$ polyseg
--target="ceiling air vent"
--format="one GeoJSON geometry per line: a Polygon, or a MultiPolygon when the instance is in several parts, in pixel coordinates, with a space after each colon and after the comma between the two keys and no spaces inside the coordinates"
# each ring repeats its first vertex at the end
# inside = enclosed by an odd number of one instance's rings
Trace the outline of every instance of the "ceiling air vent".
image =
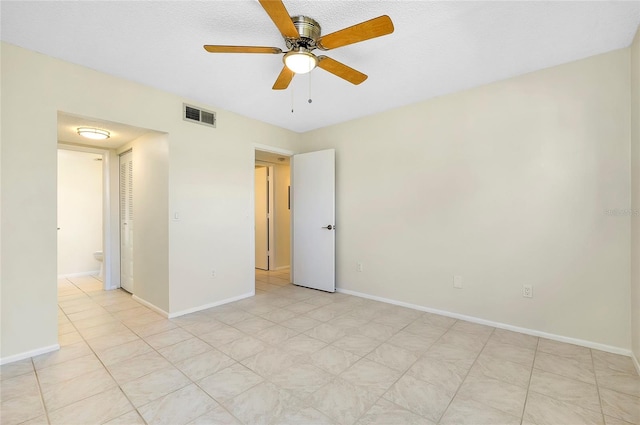
{"type": "Polygon", "coordinates": [[[216,128],[216,117],[215,112],[204,110],[187,104],[183,104],[183,120],[198,123],[212,127],[216,128]]]}

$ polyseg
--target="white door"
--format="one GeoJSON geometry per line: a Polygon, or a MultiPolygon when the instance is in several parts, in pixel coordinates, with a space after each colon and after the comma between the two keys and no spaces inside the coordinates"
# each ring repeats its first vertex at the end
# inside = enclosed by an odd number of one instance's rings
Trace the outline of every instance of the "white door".
{"type": "Polygon", "coordinates": [[[133,227],[134,223],[133,216],[133,164],[132,151],[128,151],[120,156],[120,221],[121,263],[121,287],[131,293],[133,293],[133,227]]]}
{"type": "Polygon", "coordinates": [[[292,211],[293,233],[293,271],[292,276],[294,284],[330,292],[335,292],[335,150],[331,149],[292,156],[292,211]]]}
{"type": "Polygon", "coordinates": [[[255,267],[264,270],[269,270],[269,239],[268,235],[269,221],[268,214],[269,208],[268,201],[269,197],[268,192],[268,167],[263,166],[255,168],[255,267]]]}

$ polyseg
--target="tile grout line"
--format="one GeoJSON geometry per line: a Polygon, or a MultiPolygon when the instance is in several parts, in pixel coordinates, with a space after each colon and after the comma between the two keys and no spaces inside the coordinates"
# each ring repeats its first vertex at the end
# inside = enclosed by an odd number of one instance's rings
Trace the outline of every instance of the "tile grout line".
{"type": "MultiPolygon", "coordinates": [[[[146,425],[147,424],[146,420],[142,416],[135,405],[130,399],[127,395],[122,388],[120,384],[115,378],[99,356],[93,348],[88,342],[88,341],[72,321],[68,317],[64,311],[63,312],[67,318],[74,327],[84,342],[89,348],[116,385],[117,387],[133,408],[146,425]]],[[[93,395],[76,401],[70,404],[70,405],[83,400],[87,400],[89,398],[95,396],[93,395]]],[[[118,416],[107,420],[109,421],[117,418],[123,415],[118,416]]],[[[101,394],[109,390],[107,389],[95,395],[101,394]]],[[[126,327],[117,317],[113,317],[122,323],[126,327]]],[[[75,283],[71,282],[76,286],[75,283]]],[[[109,314],[113,316],[110,312],[109,314]]],[[[69,361],[76,360],[74,359],[69,361]]],[[[67,406],[63,406],[62,408],[67,406]]],[[[99,305],[98,303],[95,304],[99,305]]]]}
{"type": "MultiPolygon", "coordinates": [[[[120,390],[140,417],[146,424],[146,421],[143,417],[139,410],[135,405],[129,398],[126,393],[122,388],[122,386],[113,376],[106,365],[102,361],[97,353],[91,346],[88,341],[76,327],[76,330],[83,340],[91,350],[94,354],[103,367],[112,378],[120,390]]],[[[119,318],[115,316],[110,312],[108,313],[121,324],[134,334],[146,344],[161,357],[166,360],[173,366],[175,366],[172,362],[165,358],[156,348],[152,346],[140,335],[128,325],[127,325],[119,318]]],[[[164,396],[156,398],[156,399],[149,401],[149,403],[154,401],[185,388],[188,384],[183,387],[181,387],[170,392],[164,396]]],[[[191,378],[187,376],[180,370],[176,368],[179,372],[194,384],[196,383],[191,378]]],[[[155,372],[151,372],[134,379],[135,380],[149,375],[155,372]]],[[[149,336],[156,335],[166,331],[161,331],[156,334],[147,335],[149,336]]],[[[196,336],[185,330],[180,327],[181,329],[195,337],[196,336]]],[[[125,343],[112,346],[115,347],[126,344],[125,343]]],[[[75,324],[69,319],[70,323],[71,322],[75,329],[75,324]]],[[[168,346],[175,345],[176,344],[172,344],[168,346]]],[[[179,325],[175,326],[179,328],[179,325]]],[[[86,398],[81,400],[89,398],[89,397],[86,398]]],[[[96,302],[92,300],[92,302],[96,302]]],[[[95,304],[99,305],[98,303],[95,304]]]]}
{"type": "Polygon", "coordinates": [[[33,361],[33,357],[30,359],[36,379],[38,387],[40,398],[47,422],[48,424],[52,424],[51,423],[49,416],[48,410],[44,401],[44,398],[41,386],[39,377],[38,372],[33,361]]]}
{"type": "MultiPolygon", "coordinates": [[[[313,395],[334,382],[339,378],[339,375],[334,375],[329,381],[303,399],[301,399],[303,403],[307,404],[307,403],[313,396],[313,395]]],[[[335,341],[328,343],[323,340],[316,338],[306,334],[308,330],[303,332],[300,332],[296,335],[287,339],[290,339],[296,336],[304,335],[315,340],[318,340],[326,345],[321,349],[316,351],[316,352],[330,346],[335,348],[339,348],[332,345],[335,341]]],[[[350,311],[345,311],[326,321],[317,320],[322,323],[319,326],[323,324],[327,324],[331,321],[338,318],[348,316],[350,311]]],[[[375,350],[374,349],[369,352],[365,354],[365,356],[361,356],[351,352],[347,350],[343,350],[358,357],[358,359],[352,364],[355,364],[364,359],[366,355],[375,350]]],[[[257,371],[253,371],[262,377],[268,382],[274,385],[279,388],[278,385],[271,381],[270,377],[261,376],[257,371]]],[[[308,405],[307,407],[310,407],[319,412],[324,416],[330,417],[323,412],[317,409],[313,406],[308,405]]],[[[325,305],[317,306],[315,309],[309,310],[312,311],[323,307],[329,304],[323,304],[325,305]]],[[[301,358],[309,355],[306,354],[301,354],[295,357],[297,358],[301,358]]],[[[317,368],[321,370],[326,373],[333,375],[332,373],[323,369],[324,368],[317,368]]],[[[306,313],[298,314],[298,316],[306,316],[307,311],[306,313]]],[[[337,339],[336,341],[344,337],[350,334],[345,334],[344,336],[337,339]]],[[[296,302],[303,302],[306,300],[296,300],[296,302]]],[[[342,374],[345,370],[354,365],[352,365],[339,373],[342,374]]],[[[359,418],[366,414],[368,410],[362,414],[359,418]]],[[[373,321],[369,319],[367,323],[371,323],[373,321]]],[[[341,328],[341,332],[343,330],[339,325],[333,325],[341,328]]],[[[376,348],[384,342],[383,340],[376,348]]],[[[278,417],[274,419],[279,419],[282,415],[278,417]]],[[[380,396],[373,405],[379,400],[380,396]]],[[[316,368],[318,366],[312,365],[316,368]]],[[[306,298],[307,301],[310,298],[306,298]]],[[[302,410],[301,408],[297,411],[302,410]]]]}
{"type": "MultiPolygon", "coordinates": [[[[170,344],[159,349],[157,349],[148,343],[145,338],[130,327],[122,322],[121,323],[135,334],[148,345],[148,346],[177,370],[187,379],[192,383],[176,389],[162,396],[148,402],[150,403],[157,400],[158,400],[185,388],[192,384],[199,388],[202,391],[233,417],[237,419],[224,405],[214,398],[200,386],[198,382],[187,375],[172,361],[168,359],[158,350],[169,347],[185,342],[186,340],[177,342],[173,344],[170,344]]],[[[193,333],[183,327],[180,323],[176,323],[176,328],[188,333],[194,338],[200,340],[212,349],[207,351],[215,350],[232,359],[236,363],[240,364],[240,363],[223,352],[200,338],[200,336],[193,333]]],[[[226,326],[234,327],[226,323],[218,321],[214,318],[208,318],[209,320],[213,320],[226,326]]],[[[171,329],[148,335],[147,337],[155,335],[172,330],[171,329]]],[[[142,419],[146,422],[137,408],[133,403],[132,404],[142,419]]],[[[179,361],[187,360],[204,353],[200,353],[179,361]]],[[[217,371],[200,379],[200,381],[218,372],[217,371]]],[[[141,378],[155,372],[151,372],[140,377],[141,378]]],[[[198,417],[206,415],[209,411],[199,416],[198,417]]],[[[232,366],[230,364],[227,368],[232,366]]],[[[122,391],[126,395],[126,392],[122,391]]],[[[224,368],[220,370],[227,369],[224,368]]],[[[252,314],[247,312],[245,313],[252,314]]]]}
{"type": "MultiPolygon", "coordinates": [[[[383,397],[385,396],[390,389],[400,381],[408,372],[420,359],[425,354],[429,351],[431,347],[437,343],[458,321],[457,319],[454,319],[454,322],[448,327],[446,331],[435,340],[410,366],[385,390],[367,410],[360,415],[354,423],[355,424],[365,416],[373,406],[374,406],[382,399],[389,401],[383,397]]],[[[400,328],[390,337],[386,341],[387,341],[400,332],[404,330],[412,324],[426,315],[423,313],[419,315],[415,319],[406,325],[400,328]]],[[[420,414],[415,413],[409,409],[404,409],[406,410],[428,420],[429,419],[420,414]]],[[[374,349],[358,360],[355,364],[366,357],[368,355],[376,349],[374,349]]],[[[397,405],[396,403],[390,401],[392,404],[397,405]]],[[[430,323],[429,326],[436,326],[430,323]]],[[[410,332],[413,335],[420,336],[410,332]]],[[[341,374],[345,372],[342,370],[341,374]]],[[[380,346],[382,343],[375,348],[380,346]]],[[[384,365],[382,366],[389,367],[384,365]]],[[[376,360],[370,360],[375,361],[376,360]]]]}
{"type": "MultiPolygon", "coordinates": [[[[242,423],[242,421],[238,418],[230,411],[228,409],[223,403],[217,400],[212,396],[203,388],[196,382],[194,382],[194,386],[195,385],[208,396],[213,400],[217,403],[216,404],[226,411],[227,413],[235,419],[242,423]]],[[[208,412],[201,415],[197,417],[192,420],[196,420],[201,417],[207,414],[208,412]]],[[[246,390],[253,388],[259,384],[257,384],[246,390]]],[[[204,379],[207,377],[203,378],[204,379]]]]}
{"type": "Polygon", "coordinates": [[[603,408],[602,403],[602,398],[600,394],[600,387],[596,371],[595,362],[593,357],[593,353],[592,349],[589,349],[589,352],[593,369],[595,384],[598,397],[599,407],[600,405],[600,411],[603,422],[603,424],[606,424],[606,422],[603,408]]]}
{"type": "MultiPolygon", "coordinates": [[[[207,342],[201,339],[199,335],[196,335],[185,329],[184,330],[183,325],[178,323],[177,326],[178,327],[186,332],[188,332],[196,338],[206,344],[212,348],[212,350],[216,350],[220,352],[224,355],[234,360],[234,363],[226,367],[216,371],[206,376],[201,378],[197,381],[194,380],[187,376],[188,379],[209,397],[216,402],[218,406],[222,408],[234,418],[238,420],[241,424],[243,422],[238,418],[230,411],[227,408],[223,403],[217,400],[212,396],[203,388],[200,386],[199,382],[213,375],[234,365],[234,364],[238,364],[244,367],[245,366],[235,359],[229,356],[218,348],[213,346],[207,342]]],[[[222,323],[223,325],[233,327],[234,329],[238,329],[233,326],[217,320],[211,317],[209,320],[214,320],[219,323],[222,323]]],[[[176,367],[176,369],[180,370],[171,360],[167,359],[172,366],[176,367]]],[[[179,361],[187,360],[201,354],[197,354],[194,356],[188,357],[187,359],[183,359],[179,361]]],[[[255,385],[242,392],[241,394],[258,385],[259,383],[255,385]]],[[[255,317],[259,317],[243,310],[241,310],[255,317]]],[[[198,419],[198,418],[207,414],[208,412],[201,415],[194,419],[198,419]]],[[[251,318],[245,319],[246,320],[250,320],[251,318]]],[[[243,331],[237,330],[243,333],[243,331]]],[[[163,354],[159,353],[161,356],[163,354]]],[[[239,322],[245,321],[243,320],[239,322]]],[[[177,343],[178,344],[181,342],[177,343]]],[[[172,344],[175,345],[177,344],[172,344]]],[[[167,347],[162,347],[165,348],[167,347]]]]}
{"type": "MultiPolygon", "coordinates": [[[[180,323],[176,323],[176,327],[188,333],[197,339],[208,345],[211,349],[219,352],[233,360],[234,362],[233,364],[212,373],[202,378],[197,381],[186,375],[180,370],[174,362],[168,359],[162,355],[159,351],[160,350],[148,344],[144,338],[126,325],[133,333],[135,333],[151,347],[151,349],[156,351],[161,357],[165,359],[182,374],[193,384],[201,390],[221,407],[226,411],[233,417],[241,422],[233,413],[229,411],[225,405],[217,400],[213,397],[203,388],[199,385],[199,381],[201,381],[206,378],[213,375],[221,370],[227,369],[235,364],[238,364],[250,370],[252,370],[246,366],[239,361],[229,356],[218,348],[213,346],[200,338],[199,335],[194,334],[186,329],[180,323]]],[[[249,335],[232,325],[219,321],[212,317],[207,317],[208,320],[213,320],[225,326],[231,327],[246,335],[249,335]]],[[[235,395],[235,397],[246,392],[260,384],[264,382],[270,382],[264,377],[259,374],[255,371],[251,371],[262,377],[263,381],[252,386],[239,394],[235,395]]],[[[153,400],[154,401],[185,388],[186,386],[175,390],[163,396],[153,400]]],[[[254,317],[260,317],[241,309],[244,312],[254,317]]],[[[171,344],[167,346],[162,348],[173,346],[185,341],[181,341],[174,344],[171,344]]],[[[236,322],[239,323],[243,321],[252,319],[252,317],[236,322]]],[[[195,355],[179,361],[182,361],[196,356],[200,354],[198,354],[195,355]]],[[[267,319],[264,319],[273,323],[278,324],[267,319]]],[[[204,413],[202,416],[207,415],[204,413]]],[[[166,332],[162,331],[158,333],[166,332]]],[[[143,376],[150,375],[148,374],[143,376]]],[[[151,336],[156,334],[152,334],[151,336]]]]}
{"type": "MultiPolygon", "coordinates": [[[[235,416],[226,406],[219,402],[205,391],[199,384],[202,380],[214,375],[222,370],[233,366],[237,364],[243,367],[247,368],[244,364],[237,360],[218,348],[213,346],[206,341],[202,340],[198,334],[193,333],[185,328],[187,322],[181,324],[179,323],[175,323],[175,328],[185,332],[190,336],[185,340],[170,344],[157,349],[148,343],[145,338],[151,336],[170,331],[171,329],[165,330],[143,337],[137,332],[129,325],[125,325],[120,318],[110,311],[106,310],[108,314],[125,328],[131,332],[148,346],[150,347],[150,352],[154,352],[165,360],[167,360],[170,365],[178,369],[181,374],[184,375],[182,371],[177,368],[176,363],[163,356],[160,350],[169,347],[177,346],[193,338],[220,352],[233,360],[232,364],[202,378],[198,379],[198,381],[192,379],[188,376],[186,376],[187,380],[191,383],[176,389],[161,397],[159,397],[151,401],[159,400],[182,389],[191,384],[195,384],[195,387],[204,392],[207,396],[216,401],[223,410],[235,418],[235,416]]],[[[237,331],[243,336],[247,336],[254,339],[261,332],[255,333],[248,333],[236,327],[237,325],[249,320],[256,318],[262,319],[273,324],[273,325],[269,327],[275,326],[284,327],[289,330],[293,330],[297,334],[287,339],[302,335],[310,338],[317,339],[312,336],[306,334],[309,330],[301,332],[290,328],[284,325],[287,321],[281,323],[275,322],[250,312],[241,307],[235,307],[231,304],[233,308],[229,309],[229,313],[242,312],[248,315],[245,318],[232,324],[230,324],[216,320],[213,316],[202,316],[203,322],[205,325],[208,321],[215,322],[219,322],[225,326],[228,326],[237,331]]],[[[331,304],[326,304],[318,305],[314,304],[315,308],[312,309],[303,313],[299,313],[286,309],[295,304],[309,301],[309,297],[305,298],[301,298],[293,293],[290,292],[284,287],[274,288],[267,291],[260,291],[270,298],[263,299],[260,301],[265,301],[267,306],[272,297],[275,301],[278,298],[283,298],[291,303],[282,305],[278,302],[278,306],[274,309],[283,309],[295,314],[293,318],[300,317],[309,317],[306,316],[309,312],[317,310],[331,304]]],[[[304,403],[300,409],[295,409],[297,412],[306,407],[311,407],[315,408],[313,404],[310,404],[307,400],[327,385],[335,381],[351,367],[373,353],[382,345],[387,343],[396,348],[404,348],[387,342],[399,333],[405,330],[409,326],[417,321],[425,315],[421,314],[406,325],[399,328],[394,326],[393,333],[390,337],[381,339],[375,338],[378,341],[376,347],[370,350],[363,356],[357,356],[358,358],[356,362],[348,367],[337,375],[334,376],[327,384],[323,385],[317,390],[313,392],[303,400],[304,403]]],[[[359,415],[356,421],[360,420],[370,411],[372,407],[379,403],[394,385],[405,376],[409,376],[408,372],[410,371],[413,366],[431,350],[433,350],[433,346],[442,340],[456,324],[460,320],[455,320],[450,326],[446,328],[445,332],[427,346],[427,348],[423,351],[419,351],[416,360],[411,363],[408,368],[405,368],[399,376],[381,395],[374,399],[374,401],[363,413],[359,415]]],[[[135,406],[124,392],[121,387],[111,374],[109,370],[98,355],[96,350],[90,345],[87,338],[85,338],[83,334],[76,325],[75,322],[68,318],[69,316],[58,303],[58,307],[71,326],[75,331],[79,337],[79,339],[85,343],[96,357],[104,369],[106,369],[109,374],[116,384],[119,389],[125,396],[128,401],[145,423],[146,422],[135,406]]],[[[453,395],[439,417],[438,422],[444,417],[462,387],[469,378],[470,372],[477,363],[477,361],[484,351],[494,335],[496,335],[496,329],[493,328],[478,354],[476,355],[457,388],[453,395]]],[[[528,405],[528,399],[529,395],[536,392],[532,390],[532,376],[534,372],[535,366],[539,353],[544,352],[540,349],[541,343],[540,338],[537,338],[536,345],[534,352],[533,363],[531,366],[529,380],[526,390],[525,398],[521,413],[520,424],[525,423],[524,418],[524,414],[528,405]]],[[[322,324],[330,324],[331,321],[342,317],[346,317],[352,314],[357,318],[366,319],[367,321],[366,325],[374,323],[373,320],[363,316],[355,315],[355,311],[363,306],[352,304],[347,302],[344,307],[348,304],[351,307],[346,309],[339,308],[341,309],[336,308],[334,313],[338,313],[335,317],[331,317],[328,321],[318,321],[318,327],[322,324]]],[[[79,286],[71,282],[71,283],[78,291],[78,297],[81,293],[86,296],[86,300],[82,301],[104,308],[103,303],[109,303],[109,297],[101,297],[95,292],[86,292],[79,286]]],[[[591,363],[593,371],[600,409],[600,415],[603,421],[605,417],[603,409],[603,401],[600,395],[600,391],[601,389],[595,371],[595,359],[593,350],[590,349],[591,363]]],[[[229,399],[230,401],[234,398],[249,391],[262,383],[269,383],[275,386],[279,391],[284,391],[290,395],[289,391],[282,388],[271,380],[271,378],[263,376],[257,372],[257,375],[261,377],[263,381],[254,385],[240,393],[229,399]]],[[[46,417],[48,422],[51,423],[49,416],[49,411],[44,403],[43,393],[39,378],[38,371],[36,369],[34,360],[31,357],[31,363],[38,381],[38,385],[40,392],[41,401],[44,407],[46,417]]],[[[584,381],[578,380],[558,373],[546,372],[559,377],[565,378],[585,383],[584,381]]],[[[48,367],[52,367],[58,364],[62,364],[66,362],[76,361],[79,357],[59,363],[54,363],[39,370],[44,370],[48,367]]],[[[377,360],[368,358],[368,360],[385,367],[390,367],[385,364],[381,363],[377,360]]],[[[327,343],[323,340],[320,340],[325,344],[323,348],[333,346],[334,341],[327,343]]],[[[393,404],[404,410],[411,412],[411,410],[403,407],[393,402],[390,402],[393,404]]],[[[282,413],[273,419],[275,420],[284,418],[284,414],[282,413]]],[[[466,332],[459,330],[455,330],[470,335],[478,335],[471,332],[466,332]]],[[[266,341],[259,339],[263,343],[268,347],[272,345],[266,341]]],[[[380,331],[380,336],[383,336],[387,333],[385,329],[385,332],[380,331]]],[[[502,382],[509,383],[509,381],[493,378],[502,382]]],[[[337,299],[332,302],[335,304],[343,299],[337,299]]],[[[205,411],[207,412],[200,416],[203,416],[212,411],[213,409],[205,411]]],[[[357,329],[357,327],[347,327],[348,330],[357,329]]],[[[235,319],[237,318],[229,315],[229,320],[235,319]]],[[[254,306],[249,306],[248,303],[246,308],[257,308],[254,306]]],[[[233,343],[235,340],[223,345],[226,346],[233,343]]],[[[81,306],[80,298],[78,298],[78,306],[81,306]]],[[[421,335],[411,333],[411,335],[418,337],[421,335]]],[[[115,345],[114,347],[126,344],[129,342],[115,345]]],[[[369,391],[368,386],[363,386],[365,390],[369,391]]],[[[117,301],[108,305],[117,305],[117,301]]],[[[135,327],[139,328],[144,327],[146,324],[135,327]]],[[[187,360],[195,356],[191,356],[182,360],[187,360]]],[[[72,297],[75,292],[72,294],[67,295],[72,297]]],[[[247,369],[255,373],[251,368],[247,369]]],[[[295,364],[300,363],[297,359],[295,364]]],[[[256,289],[256,295],[258,295],[258,291],[256,289]]],[[[430,322],[428,326],[433,326],[430,322]]],[[[265,350],[262,350],[257,353],[258,354],[265,350]]],[[[409,349],[413,353],[417,353],[414,351],[409,349]]],[[[419,416],[424,418],[423,414],[419,416]]],[[[74,401],[75,403],[82,400],[74,401]]],[[[128,413],[124,413],[123,415],[130,414],[128,413]]],[[[81,321],[85,319],[77,319],[81,321]]],[[[111,348],[111,346],[107,346],[107,348],[111,348]]],[[[296,357],[304,357],[300,355],[296,357]]],[[[501,411],[503,409],[496,409],[501,411]]],[[[466,346],[468,344],[462,344],[466,346]]],[[[435,381],[432,378],[431,381],[435,381]]],[[[436,385],[437,388],[440,385],[436,385]]],[[[66,407],[64,406],[59,409],[66,407]]],[[[117,418],[112,418],[112,420],[117,418]]],[[[199,354],[194,355],[198,356],[199,354]]]]}
{"type": "MultiPolygon", "coordinates": [[[[600,407],[599,413],[603,416],[603,422],[604,420],[604,415],[600,395],[600,390],[599,385],[595,376],[595,366],[594,369],[594,374],[595,384],[587,382],[555,372],[551,372],[540,368],[535,368],[535,360],[534,365],[532,369],[532,374],[536,369],[540,372],[558,377],[562,379],[572,381],[582,385],[595,386],[598,397],[598,403],[600,407]]],[[[531,392],[568,404],[578,407],[591,412],[598,413],[598,411],[594,409],[582,406],[572,401],[568,401],[560,400],[554,396],[539,392],[540,391],[531,390],[531,392]]],[[[563,357],[563,356],[550,353],[544,351],[540,351],[542,353],[549,355],[549,354],[558,356],[559,357],[563,357]]],[[[593,358],[592,353],[590,348],[589,350],[590,356],[592,360],[592,366],[593,364],[593,358]]],[[[536,357],[538,351],[536,349],[536,357]]]]}
{"type": "MultiPolygon", "coordinates": [[[[48,424],[52,424],[49,416],[49,410],[46,405],[44,399],[43,391],[40,383],[39,372],[34,363],[33,357],[30,358],[37,382],[40,396],[46,419],[48,424]]],[[[56,303],[57,307],[65,316],[68,322],[77,330],[75,326],[68,317],[68,316],[60,306],[57,301],[56,303]]],[[[70,284],[79,289],[69,278],[65,278],[70,284]]]]}
{"type": "MultiPolygon", "coordinates": [[[[173,362],[162,355],[159,350],[149,344],[145,339],[145,338],[138,333],[128,325],[123,322],[120,318],[114,316],[115,319],[117,320],[130,331],[133,333],[150,347],[154,351],[160,356],[179,371],[184,377],[192,383],[179,388],[175,389],[167,394],[164,395],[153,400],[149,401],[149,403],[160,399],[176,392],[183,389],[192,384],[193,384],[203,391],[209,397],[213,400],[220,406],[228,412],[233,417],[237,419],[234,415],[229,412],[224,405],[216,400],[212,397],[202,388],[201,388],[199,384],[188,376],[183,373],[173,362]]],[[[138,408],[129,398],[126,393],[122,388],[121,384],[115,379],[107,367],[102,361],[99,356],[95,351],[90,345],[86,339],[79,331],[75,326],[71,320],[69,320],[72,324],[83,340],[92,351],[96,357],[103,367],[112,378],[120,390],[140,417],[146,423],[146,421],[140,412],[138,408]]],[[[180,324],[176,324],[176,328],[178,328],[188,333],[199,340],[206,344],[212,348],[212,350],[216,350],[220,352],[225,355],[227,355],[215,347],[212,346],[205,341],[199,338],[199,336],[194,334],[187,330],[183,328],[180,324]]],[[[166,330],[153,334],[147,335],[147,337],[159,334],[168,331],[166,330]]],[[[162,348],[169,347],[175,345],[185,341],[180,341],[176,343],[168,345],[162,348]]],[[[149,375],[155,372],[150,372],[138,378],[133,379],[135,380],[149,375]]],[[[232,326],[225,323],[219,322],[228,326],[232,326]]],[[[234,359],[233,359],[235,363],[241,364],[234,359]]],[[[127,344],[126,343],[122,344],[118,344],[117,346],[127,344]]],[[[113,315],[110,311],[109,314],[113,316],[113,315]]],[[[211,318],[212,321],[216,319],[211,318]]],[[[201,417],[206,414],[205,412],[201,417]]],[[[63,310],[64,315],[66,315],[63,310]]],[[[210,374],[206,376],[211,376],[210,374]]],[[[116,419],[115,417],[111,419],[116,419]]],[[[207,377],[201,378],[203,379],[207,377]]],[[[96,301],[91,300],[94,302],[96,301]]],[[[249,314],[251,313],[246,312],[249,314]]],[[[154,322],[149,322],[152,323],[154,322]]],[[[191,356],[194,357],[196,356],[191,356]]],[[[216,373],[218,372],[213,372],[216,373]]],[[[82,400],[77,400],[80,401],[82,400]]],[[[193,418],[196,419],[198,418],[193,418]]]]}
{"type": "MultiPolygon", "coordinates": [[[[309,401],[313,396],[315,394],[327,386],[335,382],[339,377],[339,375],[334,375],[330,372],[323,369],[319,367],[314,364],[310,364],[323,372],[333,375],[330,380],[315,391],[306,396],[304,399],[300,399],[306,406],[311,408],[319,412],[323,415],[333,420],[331,417],[324,412],[318,409],[309,401]]],[[[303,332],[295,336],[304,335],[315,340],[317,340],[325,344],[325,346],[319,350],[309,354],[300,354],[296,356],[295,355],[296,359],[301,359],[305,357],[305,356],[309,356],[330,346],[333,347],[332,343],[328,343],[323,340],[318,339],[311,336],[303,332]]],[[[347,350],[344,350],[360,358],[352,364],[355,364],[364,358],[351,352],[347,350]]],[[[277,386],[279,388],[277,384],[267,377],[263,377],[266,381],[272,384],[277,386]]],[[[345,312],[329,320],[330,321],[337,318],[349,314],[345,312]]],[[[283,417],[281,415],[273,419],[275,420],[283,417]]],[[[328,321],[323,322],[319,321],[323,324],[327,324],[328,321]]],[[[350,366],[348,368],[340,372],[340,374],[347,370],[350,366]]],[[[298,412],[303,409],[302,408],[298,410],[298,412]]],[[[292,337],[287,339],[294,338],[292,337]]],[[[254,371],[256,373],[258,372],[254,371]]]]}
{"type": "MultiPolygon", "coordinates": [[[[198,382],[194,381],[192,382],[210,397],[221,407],[227,412],[234,418],[238,420],[241,423],[245,423],[235,416],[222,402],[217,400],[212,396],[203,388],[200,386],[199,382],[221,371],[229,368],[236,364],[240,365],[260,377],[262,381],[255,384],[235,395],[234,395],[233,399],[264,383],[272,383],[270,384],[275,385],[268,377],[261,375],[261,374],[245,365],[238,360],[227,355],[230,358],[234,360],[234,364],[228,366],[202,378],[198,382]]],[[[242,320],[231,325],[221,322],[225,325],[233,328],[244,334],[255,338],[255,335],[250,335],[234,326],[236,323],[240,323],[246,320],[252,320],[252,318],[250,318],[242,320]]],[[[239,309],[244,312],[254,316],[253,318],[260,318],[269,321],[275,325],[282,326],[281,324],[272,321],[261,316],[255,315],[241,308],[239,309]]],[[[260,340],[262,342],[266,343],[267,346],[277,348],[268,343],[264,341],[260,340]]],[[[295,336],[301,335],[303,333],[297,333],[295,336]]],[[[215,346],[211,348],[217,349],[215,346]]],[[[219,348],[218,351],[222,352],[219,348]]],[[[246,358],[253,357],[250,356],[246,358]]],[[[227,354],[223,352],[225,355],[227,354]]]]}
{"type": "MultiPolygon", "coordinates": [[[[157,354],[164,359],[181,374],[188,380],[192,383],[188,384],[179,388],[177,388],[164,395],[149,401],[142,406],[151,403],[183,389],[192,384],[193,384],[200,388],[198,384],[188,376],[171,361],[164,356],[159,351],[159,349],[157,349],[146,341],[145,337],[144,337],[137,332],[131,327],[116,317],[120,322],[124,326],[130,331],[134,334],[148,346],[157,354]]],[[[146,336],[148,337],[152,336],[175,329],[179,329],[189,334],[193,337],[203,342],[209,346],[213,349],[216,347],[213,347],[205,341],[201,339],[196,335],[183,328],[180,324],[176,324],[176,328],[165,330],[155,333],[146,336]]],[[[119,382],[113,378],[116,382],[121,391],[125,396],[133,407],[139,416],[146,423],[148,423],[142,414],[137,406],[131,401],[126,393],[122,388],[119,382]]],[[[130,382],[148,376],[158,371],[154,371],[143,375],[128,382],[130,382]]],[[[170,347],[185,341],[180,341],[174,344],[170,344],[162,348],[170,347]]],[[[206,395],[210,397],[214,400],[209,394],[204,391],[206,395]]],[[[105,364],[105,369],[111,374],[105,364]]],[[[96,352],[96,356],[99,357],[96,352]]],[[[167,320],[171,319],[164,319],[167,320]]]]}
{"type": "MultiPolygon", "coordinates": [[[[464,384],[471,370],[486,347],[486,345],[494,333],[496,328],[493,328],[491,333],[485,342],[482,348],[476,356],[473,362],[467,371],[467,372],[449,402],[436,422],[436,423],[440,423],[440,422],[453,402],[457,395],[460,389],[464,384]]],[[[495,409],[498,410],[500,409],[495,409]]]]}
{"type": "Polygon", "coordinates": [[[538,349],[540,342],[540,338],[538,338],[536,344],[536,348],[534,354],[534,358],[531,367],[530,375],[529,379],[529,383],[527,387],[527,392],[525,398],[525,402],[523,408],[521,420],[521,425],[524,421],[524,414],[526,411],[526,407],[528,402],[528,398],[530,390],[532,379],[533,372],[535,365],[535,361],[538,353],[538,349]]]}

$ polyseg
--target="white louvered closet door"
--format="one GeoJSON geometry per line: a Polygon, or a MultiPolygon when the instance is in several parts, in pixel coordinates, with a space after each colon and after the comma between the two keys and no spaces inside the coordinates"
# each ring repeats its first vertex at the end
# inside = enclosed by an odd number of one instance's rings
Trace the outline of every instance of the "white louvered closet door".
{"type": "Polygon", "coordinates": [[[127,291],[133,294],[133,228],[134,224],[133,207],[133,164],[132,151],[128,151],[120,155],[120,176],[119,180],[120,194],[120,235],[121,251],[121,287],[127,291]]]}

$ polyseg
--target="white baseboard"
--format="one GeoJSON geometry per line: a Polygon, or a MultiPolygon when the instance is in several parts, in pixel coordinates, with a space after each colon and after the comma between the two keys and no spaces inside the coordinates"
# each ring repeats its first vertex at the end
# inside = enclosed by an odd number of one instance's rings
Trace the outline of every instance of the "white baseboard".
{"type": "Polygon", "coordinates": [[[169,313],[165,311],[151,303],[135,295],[132,295],[132,299],[169,319],[193,313],[210,308],[226,304],[244,299],[255,295],[255,289],[254,291],[234,297],[188,309],[172,313],[169,313]]]}
{"type": "Polygon", "coordinates": [[[58,279],[67,278],[81,277],[88,276],[95,276],[99,275],[100,271],[101,270],[94,270],[96,271],[91,271],[83,272],[73,273],[58,275],[58,279]]]}
{"type": "Polygon", "coordinates": [[[132,299],[148,308],[161,315],[167,318],[169,318],[169,313],[165,311],[151,303],[135,295],[132,295],[132,299]]]}
{"type": "Polygon", "coordinates": [[[244,299],[255,295],[255,289],[248,293],[244,294],[234,297],[215,302],[192,308],[168,314],[168,318],[174,318],[188,314],[193,313],[210,308],[226,304],[244,299]]]}
{"type": "MultiPolygon", "coordinates": [[[[340,288],[336,288],[337,292],[400,306],[466,321],[535,336],[595,349],[611,353],[632,356],[631,350],[580,339],[553,334],[540,331],[511,325],[456,313],[431,308],[386,298],[376,296],[340,288]]],[[[640,368],[637,361],[634,357],[636,368],[640,368]]]]}
{"type": "Polygon", "coordinates": [[[21,360],[54,351],[59,350],[60,348],[59,344],[52,345],[33,350],[10,356],[6,357],[0,359],[0,365],[3,365],[21,360]]]}

